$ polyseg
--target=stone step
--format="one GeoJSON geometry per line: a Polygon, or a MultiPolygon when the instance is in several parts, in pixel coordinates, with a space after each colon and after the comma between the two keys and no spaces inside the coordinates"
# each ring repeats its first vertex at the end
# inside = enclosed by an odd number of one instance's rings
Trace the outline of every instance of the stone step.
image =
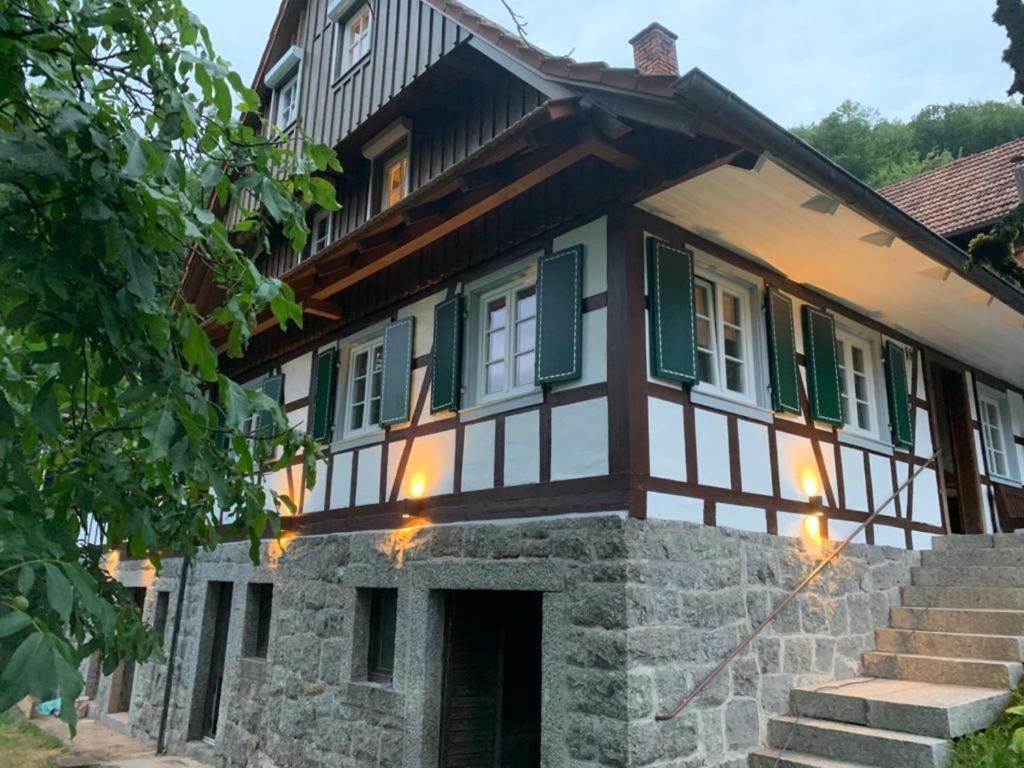
{"type": "Polygon", "coordinates": [[[967,659],[872,651],[863,653],[863,666],[865,675],[884,678],[998,689],[1003,690],[1016,686],[1024,675],[1024,668],[1020,662],[967,659]]]}
{"type": "Polygon", "coordinates": [[[904,607],[924,607],[1013,610],[1024,610],[1024,588],[1009,587],[997,589],[989,587],[947,587],[925,586],[901,586],[901,602],[904,607]]]}
{"type": "Polygon", "coordinates": [[[1020,662],[1024,657],[1024,638],[1013,636],[937,632],[900,629],[877,629],[876,634],[876,650],[887,652],[958,658],[1009,661],[1020,662]]]}
{"type": "Polygon", "coordinates": [[[955,738],[989,726],[1008,703],[1012,693],[1007,691],[892,679],[862,677],[795,688],[790,693],[791,711],[800,716],[900,731],[938,738],[955,738]]]}
{"type": "Polygon", "coordinates": [[[932,549],[937,550],[992,549],[1024,549],[1024,533],[1010,533],[1008,534],[981,534],[936,536],[932,538],[932,549]]]}
{"type": "Polygon", "coordinates": [[[871,768],[861,763],[856,763],[829,759],[814,755],[805,754],[773,748],[761,748],[755,750],[748,755],[748,768],[871,768]]]}
{"type": "Polygon", "coordinates": [[[955,566],[915,566],[911,568],[911,584],[917,586],[960,587],[991,587],[995,588],[1016,587],[1024,587],[1024,567],[998,566],[983,566],[953,565],[955,566]]]}
{"type": "Polygon", "coordinates": [[[921,552],[921,561],[924,566],[1002,566],[1019,567],[1024,565],[1024,556],[1019,550],[1006,548],[996,549],[987,549],[925,550],[921,552]]]}
{"type": "Polygon", "coordinates": [[[1004,635],[1024,635],[1024,611],[908,607],[893,607],[890,612],[890,624],[893,628],[956,633],[1004,635]]]}
{"type": "Polygon", "coordinates": [[[854,757],[861,763],[882,768],[944,768],[950,744],[942,739],[825,720],[789,716],[770,719],[768,725],[768,746],[840,761],[854,757]]]}

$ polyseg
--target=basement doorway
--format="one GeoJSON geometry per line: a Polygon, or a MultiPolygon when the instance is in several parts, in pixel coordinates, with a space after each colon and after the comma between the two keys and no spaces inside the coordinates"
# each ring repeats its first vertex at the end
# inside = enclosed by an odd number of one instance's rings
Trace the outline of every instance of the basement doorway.
{"type": "Polygon", "coordinates": [[[983,533],[985,529],[976,456],[974,450],[973,429],[967,388],[964,373],[933,359],[928,364],[929,397],[938,445],[942,452],[939,461],[941,468],[940,481],[951,532],[955,534],[983,533]]]}
{"type": "Polygon", "coordinates": [[[233,586],[231,582],[210,581],[207,588],[207,598],[204,610],[199,652],[199,662],[197,670],[189,732],[189,738],[202,740],[214,744],[218,731],[219,715],[223,689],[226,652],[232,606],[233,586]]]}
{"type": "Polygon", "coordinates": [[[540,764],[542,594],[533,592],[458,591],[447,593],[444,651],[444,668],[441,715],[440,768],[537,768],[540,764]]]}

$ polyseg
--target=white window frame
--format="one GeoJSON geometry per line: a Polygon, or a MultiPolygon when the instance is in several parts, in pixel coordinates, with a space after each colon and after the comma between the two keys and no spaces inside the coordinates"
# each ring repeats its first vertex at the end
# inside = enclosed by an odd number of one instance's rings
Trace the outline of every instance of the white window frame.
{"type": "Polygon", "coordinates": [[[329,246],[333,238],[333,217],[331,212],[327,210],[320,210],[313,216],[312,225],[310,231],[310,256],[316,255],[329,246]],[[321,245],[317,233],[319,225],[326,220],[327,229],[324,242],[321,245]]]}
{"type": "Polygon", "coordinates": [[[340,419],[335,422],[342,425],[340,443],[352,439],[383,434],[383,429],[379,423],[365,423],[368,417],[372,376],[372,361],[374,348],[383,346],[383,334],[375,333],[349,345],[344,351],[345,362],[343,396],[340,404],[341,412],[340,419]],[[364,401],[364,423],[357,427],[351,424],[351,409],[355,379],[355,358],[365,351],[368,355],[366,399],[364,401]]]}
{"type": "Polygon", "coordinates": [[[990,479],[1019,487],[1021,479],[1021,472],[1017,459],[1017,451],[1008,396],[1005,392],[1001,392],[978,382],[977,387],[977,408],[983,449],[985,453],[985,463],[990,479]],[[1002,455],[1005,471],[997,471],[995,464],[995,454],[1002,455]],[[996,423],[992,422],[990,408],[995,412],[996,423]]]}
{"type": "MultiPolygon", "coordinates": [[[[715,269],[705,264],[697,264],[695,268],[695,282],[708,284],[711,290],[711,328],[715,382],[698,380],[693,387],[694,392],[747,406],[761,408],[766,405],[764,366],[766,359],[755,339],[762,339],[764,335],[760,312],[754,312],[757,305],[758,286],[719,269],[715,269]],[[727,293],[739,299],[743,334],[742,352],[743,376],[743,393],[724,387],[726,368],[724,344],[724,318],[721,310],[723,293],[727,293]]],[[[696,293],[694,298],[696,318],[696,293]]]]}
{"type": "Polygon", "coordinates": [[[538,389],[534,379],[524,384],[516,384],[517,361],[520,356],[532,353],[536,360],[536,343],[532,349],[521,352],[517,349],[518,327],[522,321],[517,312],[518,304],[517,295],[525,289],[534,289],[535,310],[532,318],[536,329],[536,281],[522,276],[478,295],[475,301],[477,308],[477,323],[475,330],[477,341],[477,359],[475,368],[478,403],[486,403],[509,399],[538,389]],[[505,387],[494,393],[487,393],[487,357],[489,332],[487,326],[487,305],[498,298],[506,298],[505,353],[502,359],[505,367],[505,387]]]}
{"type": "MultiPolygon", "coordinates": [[[[486,315],[484,310],[486,302],[505,292],[518,291],[524,288],[536,286],[537,257],[535,253],[465,286],[467,315],[464,341],[463,388],[464,392],[463,407],[460,411],[460,420],[469,421],[509,409],[536,403],[542,396],[542,388],[533,382],[498,393],[486,394],[484,362],[486,336],[485,332],[486,315]]],[[[508,382],[509,371],[505,371],[508,382]]]]}
{"type": "Polygon", "coordinates": [[[882,438],[883,413],[880,406],[878,383],[878,367],[879,357],[877,345],[862,335],[853,333],[844,328],[836,328],[837,342],[841,343],[844,355],[840,356],[837,348],[837,361],[840,379],[841,402],[844,389],[847,394],[847,399],[852,405],[844,410],[844,423],[842,429],[851,434],[877,440],[882,438]],[[859,418],[856,414],[855,373],[852,366],[854,346],[863,353],[865,369],[863,373],[867,398],[866,402],[869,424],[866,428],[859,423],[859,418]]]}
{"type": "Polygon", "coordinates": [[[274,123],[280,130],[286,130],[296,122],[298,115],[301,87],[301,63],[296,66],[295,72],[273,90],[273,107],[274,123]],[[282,113],[282,95],[288,88],[294,86],[293,94],[288,113],[282,113]]]}
{"type": "Polygon", "coordinates": [[[372,40],[374,24],[373,14],[369,3],[363,2],[350,4],[351,10],[347,13],[343,11],[334,25],[335,31],[332,59],[333,75],[335,79],[342,77],[369,54],[372,48],[372,40]],[[353,56],[351,48],[348,43],[350,29],[353,24],[365,15],[367,24],[365,31],[362,35],[357,56],[353,56]]]}

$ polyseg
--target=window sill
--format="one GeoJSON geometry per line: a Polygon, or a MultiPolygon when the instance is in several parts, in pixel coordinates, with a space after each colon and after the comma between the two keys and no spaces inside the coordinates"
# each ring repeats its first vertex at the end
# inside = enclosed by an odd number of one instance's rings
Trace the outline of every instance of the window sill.
{"type": "Polygon", "coordinates": [[[838,432],[838,440],[841,444],[859,448],[890,456],[894,455],[894,447],[889,443],[874,437],[853,433],[840,429],[838,432]]]}
{"type": "Polygon", "coordinates": [[[333,78],[332,85],[334,87],[360,67],[363,63],[367,61],[372,53],[372,49],[358,59],[347,66],[333,78]]]}
{"type": "Polygon", "coordinates": [[[384,430],[375,430],[372,432],[353,435],[334,442],[330,446],[330,453],[339,453],[347,450],[366,446],[384,442],[385,434],[384,430]]]}
{"type": "Polygon", "coordinates": [[[774,413],[769,409],[747,402],[736,400],[720,393],[693,387],[691,391],[691,400],[693,404],[705,406],[747,418],[770,424],[774,419],[774,413]]]}
{"type": "Polygon", "coordinates": [[[538,405],[543,402],[544,396],[542,389],[537,388],[527,392],[493,400],[489,400],[463,409],[458,415],[461,422],[470,422],[508,411],[538,405]]]}
{"type": "Polygon", "coordinates": [[[1010,487],[1017,489],[1024,487],[1020,481],[1012,478],[989,474],[989,480],[993,483],[1010,487]]]}

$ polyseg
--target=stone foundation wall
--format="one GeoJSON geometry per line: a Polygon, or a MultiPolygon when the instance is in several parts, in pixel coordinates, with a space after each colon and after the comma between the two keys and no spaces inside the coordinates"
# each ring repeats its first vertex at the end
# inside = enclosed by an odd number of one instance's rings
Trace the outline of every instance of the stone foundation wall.
{"type": "MultiPolygon", "coordinates": [[[[529,590],[543,592],[543,670],[542,759],[544,766],[739,766],[748,747],[759,743],[767,716],[786,711],[791,686],[856,674],[861,651],[872,644],[874,627],[883,625],[916,556],[901,550],[853,544],[810,593],[782,614],[762,639],[675,721],[658,723],[654,714],[672,707],[704,672],[716,664],[817,562],[799,540],[667,521],[635,521],[613,515],[447,526],[395,533],[342,534],[294,539],[281,555],[273,544],[259,569],[249,565],[246,545],[228,545],[199,559],[187,581],[168,728],[171,752],[194,752],[195,688],[201,647],[213,629],[202,622],[210,580],[234,583],[220,731],[214,753],[222,765],[267,768],[319,766],[433,766],[437,765],[445,589],[529,590]],[[366,650],[360,589],[397,586],[399,593],[394,683],[386,687],[359,679],[366,650]],[[273,582],[273,614],[268,659],[242,657],[249,582],[273,582]]],[[[152,662],[138,667],[128,728],[141,739],[156,740],[166,667],[152,662]]],[[[117,575],[129,586],[148,585],[147,612],[152,614],[156,589],[172,591],[165,643],[169,648],[180,564],[171,562],[158,578],[137,563],[124,562],[117,575]]],[[[110,694],[110,679],[104,677],[94,707],[103,713],[110,694]]]]}

